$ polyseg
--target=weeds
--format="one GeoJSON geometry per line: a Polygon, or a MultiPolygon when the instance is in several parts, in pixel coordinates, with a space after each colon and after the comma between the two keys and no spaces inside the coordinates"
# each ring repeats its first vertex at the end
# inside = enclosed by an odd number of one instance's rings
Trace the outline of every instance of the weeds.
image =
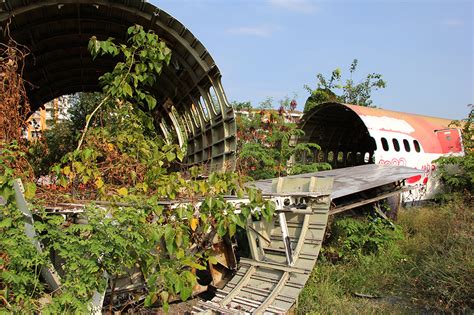
{"type": "Polygon", "coordinates": [[[447,312],[466,312],[474,308],[474,253],[472,246],[474,239],[474,216],[472,210],[472,205],[462,202],[459,197],[453,201],[438,208],[422,208],[404,212],[400,219],[400,223],[404,228],[409,236],[405,241],[401,242],[400,246],[410,259],[401,271],[406,275],[404,283],[406,292],[411,294],[416,302],[432,310],[447,312]]]}
{"type": "MultiPolygon", "coordinates": [[[[445,313],[470,313],[474,307],[474,287],[473,283],[474,257],[472,246],[474,239],[472,205],[467,203],[460,198],[454,198],[455,200],[442,206],[404,210],[400,212],[398,226],[403,232],[404,237],[387,243],[376,252],[348,255],[334,263],[333,256],[324,256],[320,259],[299,299],[298,313],[342,314],[367,313],[398,314],[428,312],[445,313]],[[361,294],[373,298],[359,298],[361,294]]],[[[341,251],[346,244],[340,240],[336,248],[341,251]]],[[[356,226],[364,226],[361,222],[356,226]]]]}
{"type": "Polygon", "coordinates": [[[369,215],[367,218],[357,218],[345,217],[334,221],[334,223],[331,228],[331,233],[326,247],[323,252],[326,257],[330,257],[332,261],[346,260],[351,261],[354,256],[362,257],[379,252],[392,244],[395,240],[403,238],[400,227],[392,225],[387,221],[379,217],[374,217],[369,215]]]}

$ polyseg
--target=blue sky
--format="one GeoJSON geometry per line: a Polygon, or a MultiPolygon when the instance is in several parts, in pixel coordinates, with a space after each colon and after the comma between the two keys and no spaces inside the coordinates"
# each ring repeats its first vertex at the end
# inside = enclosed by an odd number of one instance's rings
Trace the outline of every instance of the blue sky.
{"type": "Polygon", "coordinates": [[[329,76],[332,70],[339,67],[345,75],[354,57],[360,61],[355,79],[361,79],[371,72],[381,73],[388,84],[386,88],[373,93],[374,105],[387,109],[455,119],[466,117],[468,112],[467,104],[474,103],[474,44],[474,1],[444,1],[428,0],[406,1],[378,0],[356,1],[277,0],[152,0],[151,2],[179,20],[201,41],[211,54],[221,70],[224,88],[230,101],[249,101],[256,105],[267,97],[273,97],[276,101],[286,96],[292,97],[296,92],[299,110],[303,108],[308,92],[302,87],[307,84],[315,88],[317,72],[329,76]]]}

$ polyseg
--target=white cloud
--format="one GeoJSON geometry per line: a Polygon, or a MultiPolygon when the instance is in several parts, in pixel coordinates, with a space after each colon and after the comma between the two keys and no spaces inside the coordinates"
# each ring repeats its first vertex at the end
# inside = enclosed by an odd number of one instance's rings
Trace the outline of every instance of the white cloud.
{"type": "Polygon", "coordinates": [[[262,26],[246,27],[242,26],[242,27],[231,28],[226,31],[231,34],[243,35],[247,35],[261,37],[267,37],[271,35],[275,29],[271,27],[267,26],[262,26]]]}
{"type": "Polygon", "coordinates": [[[452,27],[456,27],[463,26],[464,25],[464,21],[460,19],[446,19],[442,21],[442,24],[448,26],[452,27]]]}
{"type": "Polygon", "coordinates": [[[307,13],[311,13],[318,10],[318,6],[311,0],[267,0],[270,5],[275,7],[298,12],[307,13]]]}

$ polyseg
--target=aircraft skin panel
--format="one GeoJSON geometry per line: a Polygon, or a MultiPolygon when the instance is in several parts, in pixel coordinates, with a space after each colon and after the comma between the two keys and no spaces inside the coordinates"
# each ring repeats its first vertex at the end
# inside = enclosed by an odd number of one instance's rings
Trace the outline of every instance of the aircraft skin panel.
{"type": "Polygon", "coordinates": [[[436,178],[437,165],[434,161],[442,156],[464,155],[460,128],[450,128],[451,120],[447,119],[393,111],[340,103],[326,103],[316,107],[304,115],[302,128],[308,136],[305,140],[318,143],[322,146],[324,162],[331,162],[333,168],[352,166],[345,163],[334,163],[333,158],[329,160],[326,150],[335,156],[342,152],[342,156],[357,153],[363,156],[362,164],[370,164],[400,166],[407,166],[422,171],[422,175],[417,175],[408,179],[407,183],[418,188],[403,194],[404,202],[431,199],[442,190],[441,183],[436,178]],[[370,137],[375,146],[368,146],[364,145],[370,137]],[[347,147],[348,142],[352,140],[352,147],[347,147]],[[361,128],[358,119],[365,127],[361,128]]]}
{"type": "Polygon", "coordinates": [[[415,176],[406,180],[409,184],[414,185],[418,189],[403,193],[402,198],[404,202],[408,202],[433,198],[442,191],[442,186],[436,178],[437,165],[433,162],[443,155],[458,155],[462,153],[461,131],[456,128],[448,128],[452,120],[373,108],[369,108],[353,105],[345,105],[357,113],[367,127],[370,134],[376,141],[377,148],[374,154],[374,163],[381,165],[394,165],[411,167],[423,171],[422,176],[415,176]],[[389,150],[385,150],[382,142],[384,137],[389,150]],[[416,140],[419,144],[419,152],[413,147],[416,140]],[[399,143],[396,147],[394,142],[399,143]]]}
{"type": "Polygon", "coordinates": [[[369,130],[371,136],[375,139],[377,147],[374,156],[374,163],[379,165],[404,166],[414,168],[423,172],[421,175],[414,176],[406,180],[408,184],[416,186],[420,191],[415,198],[414,192],[410,192],[404,193],[404,200],[408,199],[428,199],[432,198],[439,192],[441,188],[437,182],[432,178],[438,166],[432,162],[442,155],[438,153],[429,153],[425,152],[423,147],[420,143],[420,152],[417,152],[413,144],[417,139],[411,136],[402,133],[374,130],[369,130]],[[385,151],[382,142],[383,137],[388,141],[388,151],[385,151]],[[399,144],[399,151],[395,150],[393,144],[395,139],[399,144]],[[408,144],[405,147],[404,143],[408,144]]]}
{"type": "Polygon", "coordinates": [[[438,139],[440,143],[443,154],[456,153],[462,153],[463,151],[461,132],[458,128],[452,128],[440,130],[436,132],[438,139]]]}
{"type": "Polygon", "coordinates": [[[375,108],[371,108],[354,105],[343,104],[358,114],[364,122],[369,130],[392,131],[410,135],[418,140],[422,145],[426,153],[442,153],[443,150],[434,131],[448,128],[452,120],[441,118],[405,113],[375,108]]]}

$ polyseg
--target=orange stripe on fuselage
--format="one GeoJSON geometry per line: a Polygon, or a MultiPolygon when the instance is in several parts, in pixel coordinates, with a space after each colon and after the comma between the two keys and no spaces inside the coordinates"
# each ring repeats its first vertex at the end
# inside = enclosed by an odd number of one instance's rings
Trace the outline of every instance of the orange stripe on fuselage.
{"type": "MultiPolygon", "coordinates": [[[[396,131],[397,132],[408,134],[418,140],[426,153],[430,153],[443,154],[443,150],[435,130],[450,128],[448,127],[452,120],[434,117],[387,110],[376,108],[372,108],[347,104],[343,104],[355,112],[360,116],[387,117],[403,120],[411,126],[413,127],[414,131],[409,133],[406,132],[396,131]]],[[[378,130],[384,131],[383,126],[379,126],[378,130]]]]}

